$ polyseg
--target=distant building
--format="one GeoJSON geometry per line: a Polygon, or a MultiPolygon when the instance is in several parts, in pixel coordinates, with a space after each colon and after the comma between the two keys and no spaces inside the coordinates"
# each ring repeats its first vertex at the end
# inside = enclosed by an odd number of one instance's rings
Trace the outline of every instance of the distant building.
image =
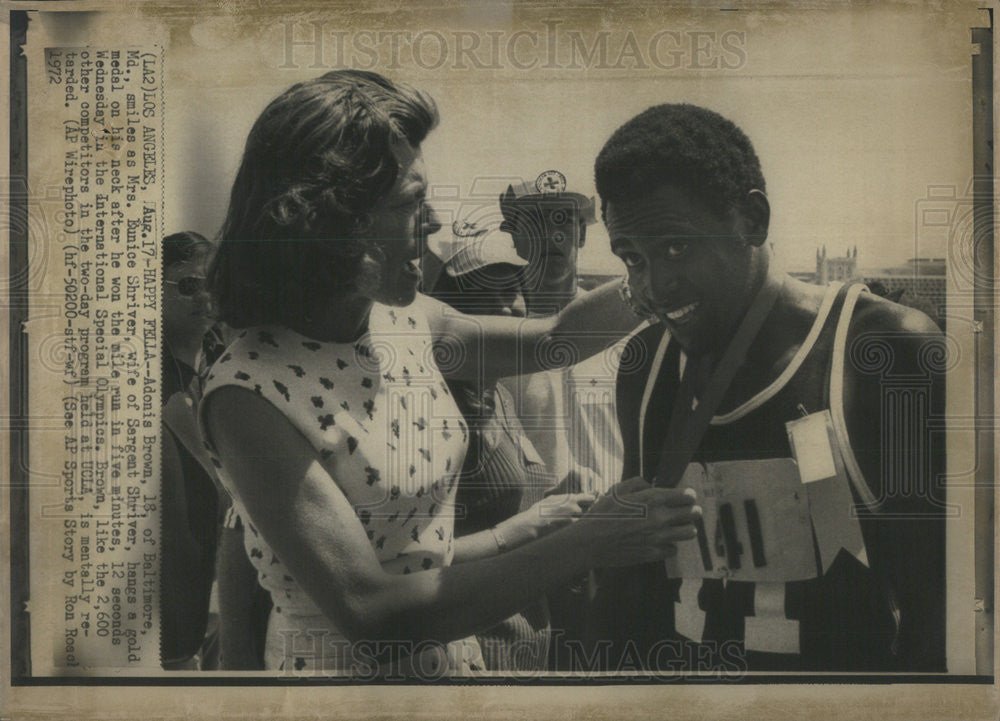
{"type": "Polygon", "coordinates": [[[816,271],[812,282],[821,285],[826,285],[832,282],[841,282],[848,283],[860,280],[857,268],[857,250],[856,246],[843,257],[827,257],[826,247],[822,246],[822,250],[816,250],[816,271]]]}
{"type": "Polygon", "coordinates": [[[791,270],[787,272],[792,277],[803,282],[810,283],[814,283],[816,275],[814,271],[797,271],[791,270]]]}
{"type": "Polygon", "coordinates": [[[868,269],[858,269],[856,246],[843,256],[828,257],[825,246],[816,252],[816,273],[804,271],[790,273],[794,278],[820,285],[826,285],[832,282],[864,282],[872,292],[925,313],[943,328],[946,293],[946,262],[944,258],[913,258],[902,266],[868,269]]]}

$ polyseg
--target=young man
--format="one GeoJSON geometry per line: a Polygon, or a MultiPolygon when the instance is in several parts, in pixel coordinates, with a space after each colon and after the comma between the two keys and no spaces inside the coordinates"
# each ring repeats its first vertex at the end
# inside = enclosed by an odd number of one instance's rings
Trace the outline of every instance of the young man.
{"type": "Polygon", "coordinates": [[[761,166],[749,140],[734,124],[715,113],[690,105],[661,105],[634,117],[611,136],[596,161],[596,179],[612,247],[628,269],[628,287],[636,308],[659,321],[630,338],[628,353],[637,363],[618,375],[617,402],[626,460],[623,476],[693,487],[705,512],[698,540],[679,544],[676,556],[663,565],[604,574],[591,610],[592,634],[610,670],[627,663],[663,670],[791,670],[944,671],[944,608],[943,439],[928,430],[927,420],[943,413],[943,345],[939,329],[922,313],[850,287],[808,285],[773,270],[769,248],[769,208],[761,166]]]}

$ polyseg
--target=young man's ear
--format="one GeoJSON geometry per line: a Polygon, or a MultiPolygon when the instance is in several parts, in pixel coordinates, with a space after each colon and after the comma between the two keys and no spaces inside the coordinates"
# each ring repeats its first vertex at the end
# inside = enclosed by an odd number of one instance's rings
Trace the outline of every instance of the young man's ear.
{"type": "Polygon", "coordinates": [[[769,229],[770,211],[768,199],[763,191],[753,188],[747,195],[740,209],[740,234],[749,244],[759,247],[766,241],[769,229]]]}
{"type": "Polygon", "coordinates": [[[584,218],[580,218],[580,232],[579,237],[578,248],[582,249],[584,247],[586,240],[587,223],[584,218]]]}

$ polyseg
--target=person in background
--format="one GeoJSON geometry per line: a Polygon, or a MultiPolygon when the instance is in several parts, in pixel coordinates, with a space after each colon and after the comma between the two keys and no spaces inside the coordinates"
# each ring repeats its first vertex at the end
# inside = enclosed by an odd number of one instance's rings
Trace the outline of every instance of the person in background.
{"type": "MultiPolygon", "coordinates": [[[[454,563],[460,563],[478,545],[495,543],[494,533],[505,539],[534,538],[573,520],[572,508],[586,509],[594,499],[592,494],[554,495],[529,507],[524,502],[525,490],[545,483],[545,468],[517,420],[509,392],[493,378],[482,378],[471,381],[448,380],[448,386],[469,427],[469,444],[458,485],[455,523],[456,547],[454,563]]],[[[446,262],[431,295],[461,312],[489,315],[524,315],[523,302],[519,290],[519,272],[526,262],[517,255],[508,237],[468,223],[461,226],[463,244],[446,262]]],[[[545,597],[541,597],[495,626],[476,634],[487,670],[513,672],[547,670],[550,635],[548,606],[545,597]]]]}
{"type": "MultiPolygon", "coordinates": [[[[616,349],[611,348],[587,360],[570,353],[562,367],[548,372],[518,376],[503,381],[514,396],[518,414],[529,436],[549,469],[553,483],[570,476],[588,490],[605,491],[620,474],[623,453],[614,417],[613,395],[616,349]]],[[[577,258],[586,241],[586,228],[595,222],[594,198],[568,190],[565,177],[555,169],[541,173],[535,181],[511,185],[500,195],[501,230],[511,235],[517,254],[527,262],[520,275],[528,317],[547,317],[559,311],[580,294],[577,258]]]]}
{"type": "MultiPolygon", "coordinates": [[[[550,492],[605,491],[620,477],[623,451],[615,415],[614,392],[616,357],[625,345],[623,341],[616,347],[583,361],[569,353],[563,367],[550,371],[507,378],[503,382],[514,398],[516,412],[549,475],[538,486],[528,489],[528,502],[550,492]]],[[[586,241],[586,228],[595,222],[594,199],[569,189],[564,174],[551,169],[538,175],[535,181],[510,185],[500,197],[501,230],[510,234],[518,255],[527,262],[521,270],[521,285],[529,317],[546,317],[557,313],[579,295],[578,257],[586,241]]],[[[581,640],[585,628],[586,584],[582,578],[549,594],[553,628],[552,668],[558,670],[570,661],[568,644],[581,640]]]]}
{"type": "MultiPolygon", "coordinates": [[[[244,552],[242,522],[232,506],[231,498],[219,481],[216,470],[204,448],[195,413],[209,369],[224,353],[235,333],[214,318],[210,299],[204,289],[204,278],[214,246],[201,235],[189,231],[167,236],[165,254],[166,287],[171,290],[165,297],[165,322],[171,327],[170,336],[184,336],[172,346],[187,349],[183,356],[195,358],[196,376],[191,374],[192,364],[181,361],[184,377],[191,376],[184,394],[175,393],[172,386],[164,385],[164,398],[168,401],[163,415],[171,436],[165,441],[167,451],[180,450],[181,455],[195,458],[216,487],[218,503],[216,517],[221,520],[216,529],[215,566],[214,583],[210,594],[205,641],[196,660],[185,656],[185,670],[196,665],[202,670],[263,670],[263,651],[267,620],[271,607],[270,595],[257,583],[257,573],[244,552]],[[204,328],[199,349],[195,350],[196,334],[204,328]],[[192,302],[197,306],[196,316],[188,315],[192,302]]],[[[184,563],[179,541],[188,538],[181,525],[182,503],[192,500],[179,496],[174,483],[165,487],[167,504],[164,528],[174,528],[167,551],[169,563],[184,563]]],[[[207,507],[193,512],[204,516],[199,522],[202,538],[207,542],[205,527],[207,507]]],[[[204,487],[204,478],[196,472],[190,475],[199,487],[204,487]]],[[[208,563],[208,553],[202,550],[198,563],[208,563]]],[[[164,363],[174,356],[165,352],[164,363]]],[[[165,463],[174,468],[172,456],[165,463]]],[[[176,366],[172,362],[165,370],[176,366]]]]}
{"type": "Polygon", "coordinates": [[[194,670],[213,653],[207,650],[214,633],[209,633],[209,604],[214,574],[214,565],[220,498],[197,428],[194,409],[199,392],[197,370],[201,362],[203,340],[213,323],[209,298],[205,290],[205,274],[214,246],[198,233],[180,232],[165,237],[162,244],[164,277],[162,350],[161,363],[163,410],[161,498],[162,525],[161,594],[161,659],[164,670],[194,670]]]}

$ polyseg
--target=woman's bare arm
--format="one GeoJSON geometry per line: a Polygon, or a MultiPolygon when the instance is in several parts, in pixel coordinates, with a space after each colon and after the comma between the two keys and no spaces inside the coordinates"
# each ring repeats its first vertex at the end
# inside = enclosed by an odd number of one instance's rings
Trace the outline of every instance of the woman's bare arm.
{"type": "Polygon", "coordinates": [[[403,575],[385,573],[352,506],[319,461],[314,448],[274,406],[246,389],[224,386],[207,398],[206,421],[222,462],[254,525],[318,607],[349,639],[418,641],[425,639],[444,641],[460,638],[497,623],[550,588],[567,581],[593,565],[618,565],[662,558],[671,542],[694,537],[692,498],[679,492],[633,485],[614,498],[604,498],[590,509],[599,513],[591,520],[585,519],[510,552],[489,559],[403,575]],[[622,511],[622,502],[634,504],[622,511]]]}
{"type": "Polygon", "coordinates": [[[581,518],[595,500],[595,495],[590,493],[551,494],[529,508],[497,524],[494,529],[477,532],[455,538],[453,563],[462,563],[492,557],[505,550],[512,550],[534,541],[581,518]]]}
{"type": "Polygon", "coordinates": [[[500,377],[543,371],[575,364],[605,349],[637,327],[641,321],[621,298],[618,291],[620,281],[612,281],[587,292],[582,292],[558,314],[542,318],[516,318],[508,316],[485,316],[464,314],[437,300],[421,295],[417,301],[426,314],[435,342],[441,372],[449,377],[466,380],[493,379],[500,377]]]}

